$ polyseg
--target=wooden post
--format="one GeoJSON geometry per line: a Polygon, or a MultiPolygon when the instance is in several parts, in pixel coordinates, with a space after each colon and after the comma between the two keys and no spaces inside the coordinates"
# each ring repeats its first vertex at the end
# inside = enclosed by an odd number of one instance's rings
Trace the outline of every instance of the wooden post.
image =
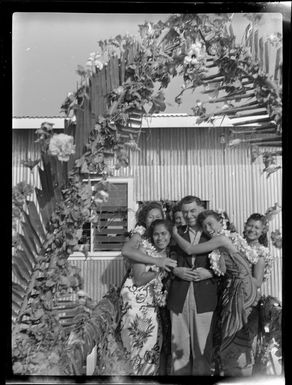
{"type": "Polygon", "coordinates": [[[276,56],[275,66],[274,79],[275,81],[279,81],[278,73],[280,72],[280,67],[279,69],[281,54],[281,47],[277,49],[276,56]]]}
{"type": "Polygon", "coordinates": [[[267,75],[269,72],[269,43],[267,40],[265,43],[265,71],[267,75]]]}
{"type": "Polygon", "coordinates": [[[259,60],[261,69],[263,69],[264,61],[263,55],[264,51],[263,42],[263,38],[262,36],[259,40],[259,60]]]}
{"type": "Polygon", "coordinates": [[[256,30],[254,36],[254,58],[257,62],[258,58],[258,30],[256,30]]]}

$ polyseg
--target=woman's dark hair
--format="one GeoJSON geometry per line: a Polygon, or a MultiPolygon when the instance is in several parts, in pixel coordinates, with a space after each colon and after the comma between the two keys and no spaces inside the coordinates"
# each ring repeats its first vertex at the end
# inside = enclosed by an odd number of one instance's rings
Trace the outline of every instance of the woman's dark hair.
{"type": "Polygon", "coordinates": [[[197,218],[197,223],[202,229],[203,227],[203,221],[209,216],[213,216],[216,220],[222,224],[223,228],[230,231],[231,232],[236,232],[236,229],[234,225],[230,220],[226,212],[225,211],[221,213],[218,212],[213,210],[205,210],[199,214],[197,218]]]}
{"type": "Polygon", "coordinates": [[[248,218],[244,226],[244,228],[243,235],[246,240],[246,227],[249,221],[253,220],[255,221],[259,221],[262,223],[263,227],[263,233],[259,238],[258,240],[260,244],[264,245],[266,248],[268,245],[268,239],[267,235],[268,229],[268,222],[265,216],[261,214],[257,213],[252,213],[248,218]]]}
{"type": "Polygon", "coordinates": [[[153,244],[153,234],[156,226],[159,225],[164,225],[171,235],[172,233],[173,225],[170,220],[164,219],[156,219],[156,220],[152,222],[147,232],[150,239],[153,244]]]}
{"type": "Polygon", "coordinates": [[[180,203],[176,204],[172,207],[171,212],[171,220],[174,224],[175,222],[175,213],[177,212],[181,212],[182,210],[182,208],[180,204],[178,204],[180,203]]]}
{"type": "Polygon", "coordinates": [[[161,204],[157,202],[150,202],[143,205],[142,206],[138,211],[136,215],[137,221],[136,227],[137,226],[144,226],[146,229],[146,219],[148,214],[152,209],[156,209],[160,210],[162,216],[164,219],[164,214],[163,209],[161,204]]]}
{"type": "Polygon", "coordinates": [[[180,212],[182,209],[182,208],[180,204],[175,204],[177,205],[174,205],[172,209],[172,212],[173,216],[176,212],[180,212]]]}
{"type": "Polygon", "coordinates": [[[222,216],[220,214],[213,210],[204,210],[198,215],[197,219],[197,223],[202,229],[203,227],[203,223],[205,219],[209,216],[213,216],[218,222],[222,223],[222,216]]]}

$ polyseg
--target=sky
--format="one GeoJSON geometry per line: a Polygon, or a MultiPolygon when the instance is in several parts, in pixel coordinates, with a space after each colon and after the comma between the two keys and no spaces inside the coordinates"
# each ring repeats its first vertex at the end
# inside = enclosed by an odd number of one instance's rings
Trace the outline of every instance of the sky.
{"type": "MultiPolygon", "coordinates": [[[[165,21],[171,14],[130,14],[112,13],[108,14],[84,13],[59,13],[15,12],[13,16],[12,45],[12,78],[13,116],[61,116],[60,107],[69,92],[74,92],[79,78],[76,71],[78,65],[84,66],[90,53],[96,51],[98,41],[115,37],[119,34],[123,35],[127,33],[139,36],[139,25],[147,21],[156,22],[160,20],[165,21]]],[[[179,106],[174,102],[174,98],[181,90],[182,80],[175,77],[165,93],[167,107],[165,112],[192,113],[191,109],[197,99],[206,100],[207,96],[200,94],[200,90],[186,94],[183,98],[183,104],[179,106]]],[[[262,27],[265,34],[281,31],[281,14],[266,14],[262,27]]],[[[240,14],[235,14],[233,18],[233,24],[238,43],[239,42],[249,21],[240,14]]]]}

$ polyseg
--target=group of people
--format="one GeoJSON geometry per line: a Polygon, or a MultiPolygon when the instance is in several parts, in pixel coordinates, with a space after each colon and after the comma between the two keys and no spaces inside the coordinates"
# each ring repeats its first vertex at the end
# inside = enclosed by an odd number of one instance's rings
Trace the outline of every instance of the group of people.
{"type": "Polygon", "coordinates": [[[198,197],[186,195],[172,212],[172,221],[166,219],[160,202],[146,203],[137,213],[137,223],[121,252],[130,266],[128,275],[121,288],[122,309],[120,328],[123,345],[131,363],[134,375],[190,375],[205,376],[216,375],[233,376],[252,375],[258,330],[258,304],[262,282],[268,276],[271,257],[267,245],[267,224],[265,216],[255,213],[246,220],[243,237],[232,228],[227,216],[214,210],[206,210],[198,197]]]}

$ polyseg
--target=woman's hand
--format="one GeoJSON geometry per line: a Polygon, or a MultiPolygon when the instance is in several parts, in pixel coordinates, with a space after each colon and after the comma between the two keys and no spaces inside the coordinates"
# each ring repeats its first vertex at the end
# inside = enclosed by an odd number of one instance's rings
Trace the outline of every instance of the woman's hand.
{"type": "Polygon", "coordinates": [[[176,226],[173,226],[172,233],[173,237],[174,236],[178,235],[178,230],[176,226]]]}
{"type": "Polygon", "coordinates": [[[207,269],[202,267],[197,267],[199,268],[194,269],[195,277],[194,281],[200,281],[214,277],[210,270],[207,269]]]}
{"type": "Polygon", "coordinates": [[[177,266],[177,261],[169,258],[156,258],[155,265],[169,272],[170,271],[175,267],[177,266]]]}
{"type": "Polygon", "coordinates": [[[173,271],[174,275],[182,280],[189,281],[189,282],[194,281],[195,281],[197,277],[197,273],[191,268],[185,267],[176,267],[173,271]]]}

